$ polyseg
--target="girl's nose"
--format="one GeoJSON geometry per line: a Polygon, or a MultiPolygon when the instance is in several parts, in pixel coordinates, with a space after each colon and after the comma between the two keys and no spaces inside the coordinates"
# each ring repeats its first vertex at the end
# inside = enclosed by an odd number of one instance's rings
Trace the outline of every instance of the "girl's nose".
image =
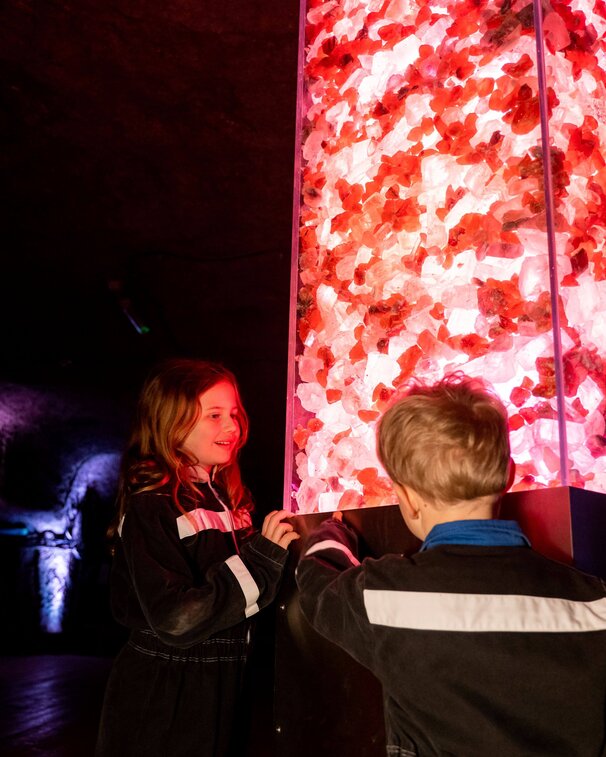
{"type": "Polygon", "coordinates": [[[230,416],[226,420],[224,424],[224,430],[230,433],[237,432],[239,435],[239,425],[236,419],[230,416]]]}

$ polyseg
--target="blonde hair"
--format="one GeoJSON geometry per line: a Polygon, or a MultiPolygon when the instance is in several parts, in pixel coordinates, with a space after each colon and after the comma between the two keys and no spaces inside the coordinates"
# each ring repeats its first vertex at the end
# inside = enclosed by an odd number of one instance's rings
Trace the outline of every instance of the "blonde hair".
{"type": "Polygon", "coordinates": [[[416,384],[386,412],[380,422],[378,432],[378,456],[391,479],[396,483],[409,486],[433,504],[446,504],[504,493],[508,482],[510,453],[507,414],[503,405],[480,379],[471,379],[459,373],[448,376],[434,385],[416,384]]]}
{"type": "Polygon", "coordinates": [[[237,456],[248,437],[248,419],[242,403],[235,376],[221,364],[193,359],[174,359],[162,363],[147,379],[140,394],[135,421],[122,463],[118,494],[118,523],[126,511],[130,496],[135,493],[169,487],[174,502],[179,510],[184,511],[179,498],[186,494],[195,500],[200,496],[191,475],[198,461],[184,449],[184,442],[198,419],[201,411],[199,396],[219,383],[227,382],[234,388],[238,410],[237,419],[240,429],[240,434],[231,460],[226,465],[215,468],[212,481],[225,490],[233,509],[251,509],[252,503],[249,491],[242,483],[237,456]]]}

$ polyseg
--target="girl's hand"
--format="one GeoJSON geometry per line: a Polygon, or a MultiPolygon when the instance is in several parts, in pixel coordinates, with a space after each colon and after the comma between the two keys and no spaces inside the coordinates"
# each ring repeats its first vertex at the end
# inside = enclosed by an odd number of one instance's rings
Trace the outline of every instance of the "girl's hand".
{"type": "Polygon", "coordinates": [[[270,512],[265,518],[263,524],[261,534],[269,540],[286,549],[291,542],[301,537],[294,529],[291,523],[285,521],[293,515],[289,512],[284,510],[270,512]]]}

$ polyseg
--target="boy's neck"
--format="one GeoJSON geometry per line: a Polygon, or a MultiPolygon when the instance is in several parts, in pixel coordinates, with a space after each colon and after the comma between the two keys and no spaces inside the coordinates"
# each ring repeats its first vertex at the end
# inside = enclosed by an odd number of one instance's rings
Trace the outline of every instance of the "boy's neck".
{"type": "Polygon", "coordinates": [[[423,541],[434,526],[444,523],[467,520],[483,520],[495,518],[499,496],[491,495],[470,500],[464,500],[448,503],[435,503],[428,501],[411,487],[396,485],[396,490],[400,504],[400,508],[406,522],[412,532],[423,541]]]}
{"type": "Polygon", "coordinates": [[[421,515],[423,529],[426,537],[433,527],[440,524],[466,520],[483,520],[492,519],[495,515],[495,496],[479,498],[475,500],[468,500],[438,506],[428,503],[422,506],[421,515]]]}

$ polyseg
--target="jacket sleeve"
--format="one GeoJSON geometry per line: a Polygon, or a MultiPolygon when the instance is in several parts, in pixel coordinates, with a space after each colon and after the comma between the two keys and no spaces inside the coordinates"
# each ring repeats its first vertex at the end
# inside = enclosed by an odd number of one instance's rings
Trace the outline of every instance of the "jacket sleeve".
{"type": "MultiPolygon", "coordinates": [[[[158,502],[151,506],[147,503],[131,504],[123,523],[121,537],[125,560],[135,593],[146,621],[163,643],[183,648],[202,641],[219,631],[233,626],[253,615],[272,601],[277,591],[288,552],[259,534],[255,534],[240,548],[240,554],[213,561],[211,554],[203,574],[193,578],[195,569],[181,543],[175,524],[174,511],[169,515],[170,511],[165,502],[158,502]]],[[[195,538],[202,540],[201,549],[208,538],[208,532],[200,532],[195,538]]]]}
{"type": "Polygon", "coordinates": [[[295,575],[300,592],[300,601],[303,614],[318,632],[343,648],[359,662],[372,670],[373,660],[370,625],[364,604],[364,590],[366,579],[365,566],[360,564],[357,557],[357,534],[343,523],[333,520],[328,520],[310,535],[295,575]]]}

